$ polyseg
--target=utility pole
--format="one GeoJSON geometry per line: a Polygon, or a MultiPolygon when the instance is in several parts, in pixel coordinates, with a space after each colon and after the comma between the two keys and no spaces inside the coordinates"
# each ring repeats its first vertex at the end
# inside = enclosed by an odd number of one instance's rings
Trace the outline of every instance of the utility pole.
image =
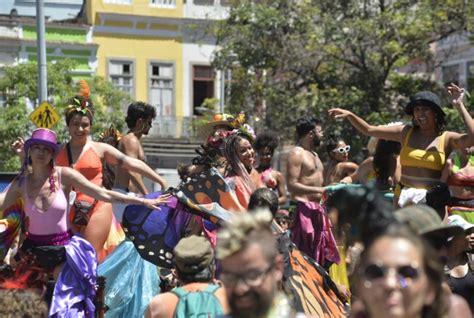
{"type": "Polygon", "coordinates": [[[44,0],[36,0],[37,31],[37,54],[38,76],[38,94],[39,104],[40,104],[48,99],[47,86],[47,71],[46,54],[45,31],[45,24],[44,13],[43,8],[44,0]]]}
{"type": "Polygon", "coordinates": [[[220,113],[222,114],[224,113],[225,99],[225,68],[223,68],[220,73],[220,113]]]}

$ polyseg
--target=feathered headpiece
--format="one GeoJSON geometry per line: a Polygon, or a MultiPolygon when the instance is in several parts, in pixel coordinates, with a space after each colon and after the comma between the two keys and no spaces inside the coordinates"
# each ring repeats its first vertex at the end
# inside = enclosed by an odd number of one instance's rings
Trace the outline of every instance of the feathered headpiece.
{"type": "Polygon", "coordinates": [[[117,147],[120,141],[123,136],[117,129],[115,129],[114,125],[111,125],[111,126],[102,132],[99,136],[99,142],[103,142],[111,145],[115,147],[117,147]]]}
{"type": "Polygon", "coordinates": [[[90,109],[91,105],[90,100],[90,89],[87,82],[84,80],[80,80],[79,84],[80,88],[80,91],[78,96],[74,97],[71,101],[71,102],[66,108],[66,114],[68,114],[72,112],[78,112],[86,116],[88,112],[89,112],[91,116],[93,115],[90,109]]]}

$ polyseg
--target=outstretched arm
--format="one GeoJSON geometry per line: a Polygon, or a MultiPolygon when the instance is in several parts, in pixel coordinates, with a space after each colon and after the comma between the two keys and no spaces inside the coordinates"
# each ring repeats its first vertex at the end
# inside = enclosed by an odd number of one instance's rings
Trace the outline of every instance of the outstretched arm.
{"type": "Polygon", "coordinates": [[[311,186],[305,185],[299,182],[299,179],[302,167],[304,155],[300,149],[295,148],[290,151],[287,163],[288,183],[288,190],[294,195],[317,194],[322,194],[324,191],[324,187],[311,186]]]}
{"type": "Polygon", "coordinates": [[[114,203],[116,202],[120,203],[144,205],[150,208],[159,210],[159,204],[166,203],[170,195],[163,195],[156,199],[147,199],[130,196],[103,188],[96,185],[88,180],[80,173],[68,167],[62,167],[61,170],[62,181],[66,186],[75,188],[81,192],[98,200],[114,203]]]}
{"type": "Polygon", "coordinates": [[[464,89],[452,83],[447,89],[450,96],[452,105],[457,109],[465,125],[466,129],[466,134],[459,134],[455,133],[451,134],[450,143],[451,149],[460,149],[467,148],[474,145],[474,122],[472,118],[466,108],[463,102],[464,95],[465,91],[464,89]]]}
{"type": "Polygon", "coordinates": [[[5,209],[9,207],[14,204],[21,194],[18,188],[17,180],[14,180],[7,188],[6,190],[0,193],[0,211],[5,209]]]}
{"type": "Polygon", "coordinates": [[[103,143],[96,143],[102,150],[104,154],[104,157],[107,163],[118,166],[131,172],[137,173],[148,178],[154,182],[159,183],[163,189],[167,189],[167,182],[157,173],[144,162],[135,158],[131,158],[110,145],[103,143]]]}
{"type": "Polygon", "coordinates": [[[400,142],[402,142],[402,132],[405,125],[381,126],[374,126],[369,124],[364,120],[350,111],[340,108],[333,108],[328,111],[330,116],[336,119],[346,119],[359,131],[363,134],[367,136],[375,137],[381,139],[390,140],[400,142]]]}

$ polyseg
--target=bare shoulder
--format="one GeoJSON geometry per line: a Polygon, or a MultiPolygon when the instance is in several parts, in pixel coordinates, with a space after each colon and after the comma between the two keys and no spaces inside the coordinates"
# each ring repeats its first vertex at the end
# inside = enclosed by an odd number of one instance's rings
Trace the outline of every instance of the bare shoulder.
{"type": "Polygon", "coordinates": [[[145,317],[152,318],[171,318],[175,307],[178,301],[177,296],[169,292],[165,292],[167,293],[160,294],[154,297],[151,301],[146,312],[145,317]]]}
{"type": "Polygon", "coordinates": [[[141,145],[139,139],[132,133],[126,134],[128,135],[123,136],[120,142],[123,146],[137,146],[141,145]]]}
{"type": "Polygon", "coordinates": [[[469,306],[466,300],[462,297],[458,295],[454,294],[450,294],[449,297],[449,308],[448,317],[467,318],[471,318],[472,314],[469,306]]]}
{"type": "Polygon", "coordinates": [[[302,147],[296,146],[289,151],[288,158],[292,160],[298,159],[302,159],[302,155],[303,157],[305,155],[305,151],[302,147]]]}

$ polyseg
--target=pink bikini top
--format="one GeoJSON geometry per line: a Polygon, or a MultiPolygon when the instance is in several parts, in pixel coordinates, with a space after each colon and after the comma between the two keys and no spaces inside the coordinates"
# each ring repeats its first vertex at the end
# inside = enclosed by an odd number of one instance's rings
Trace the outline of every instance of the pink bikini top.
{"type": "Polygon", "coordinates": [[[32,234],[37,235],[46,235],[57,234],[65,232],[68,230],[67,214],[68,208],[68,202],[61,186],[61,179],[60,172],[58,172],[58,185],[59,187],[53,195],[55,196],[53,201],[48,209],[44,211],[36,207],[33,201],[28,194],[25,181],[23,188],[23,195],[25,203],[24,207],[26,216],[28,219],[28,226],[27,231],[32,234]]]}

